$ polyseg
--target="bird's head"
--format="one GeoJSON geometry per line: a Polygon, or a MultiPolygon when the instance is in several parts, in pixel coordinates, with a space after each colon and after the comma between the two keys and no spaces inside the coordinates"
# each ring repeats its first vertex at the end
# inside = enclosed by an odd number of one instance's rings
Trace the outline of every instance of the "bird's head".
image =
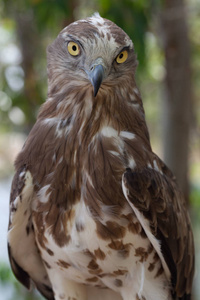
{"type": "Polygon", "coordinates": [[[53,43],[47,48],[48,64],[48,76],[50,89],[48,93],[64,90],[66,85],[69,84],[76,86],[80,86],[93,87],[93,95],[95,97],[100,89],[104,90],[104,86],[116,88],[118,86],[123,85],[124,82],[130,81],[130,77],[134,77],[135,70],[137,65],[136,55],[135,55],[132,42],[126,33],[114,23],[101,17],[96,12],[92,17],[75,22],[63,29],[53,43]]]}

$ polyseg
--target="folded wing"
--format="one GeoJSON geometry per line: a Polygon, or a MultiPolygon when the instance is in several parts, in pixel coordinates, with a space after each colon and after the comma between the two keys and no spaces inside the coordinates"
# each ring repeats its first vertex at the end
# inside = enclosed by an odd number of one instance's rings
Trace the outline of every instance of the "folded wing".
{"type": "Polygon", "coordinates": [[[31,206],[34,195],[34,188],[31,173],[27,169],[25,165],[16,172],[12,184],[10,203],[10,216],[8,234],[8,248],[10,263],[13,271],[18,280],[26,287],[29,289],[31,286],[31,280],[33,281],[37,288],[47,299],[52,300],[54,299],[53,293],[49,279],[38,250],[35,240],[34,227],[33,228],[31,213],[32,215],[31,206]]]}
{"type": "Polygon", "coordinates": [[[174,297],[178,297],[180,299],[185,299],[189,300],[192,287],[192,281],[194,273],[194,247],[190,221],[186,207],[182,197],[172,176],[169,176],[170,172],[166,167],[161,171],[160,171],[147,167],[141,170],[135,170],[127,169],[123,176],[122,183],[124,193],[127,200],[132,207],[152,244],[157,251],[163,264],[163,267],[166,273],[170,272],[170,276],[173,290],[174,297]],[[156,241],[159,241],[159,247],[157,246],[156,241]]]}

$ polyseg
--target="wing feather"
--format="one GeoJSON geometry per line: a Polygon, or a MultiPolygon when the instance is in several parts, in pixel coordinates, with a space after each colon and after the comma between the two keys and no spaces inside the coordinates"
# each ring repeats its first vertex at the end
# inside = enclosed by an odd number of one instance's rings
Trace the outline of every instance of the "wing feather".
{"type": "Polygon", "coordinates": [[[165,174],[154,169],[147,167],[141,170],[130,171],[132,170],[128,168],[123,175],[122,184],[125,196],[131,207],[141,215],[142,215],[142,223],[143,228],[146,221],[149,225],[149,230],[152,232],[148,236],[151,241],[153,240],[151,234],[160,242],[160,251],[158,246],[157,248],[157,252],[161,251],[162,254],[171,274],[171,281],[174,294],[180,299],[190,299],[192,281],[194,273],[194,247],[190,221],[186,207],[182,197],[173,178],[169,176],[170,172],[165,165],[165,174]]]}
{"type": "Polygon", "coordinates": [[[31,173],[27,170],[26,166],[22,166],[16,173],[13,180],[12,185],[10,201],[10,216],[8,232],[8,250],[11,267],[16,277],[26,288],[31,289],[31,279],[42,294],[49,300],[53,300],[54,298],[48,276],[40,256],[35,240],[34,230],[31,215],[31,205],[34,193],[34,191],[31,173]]]}

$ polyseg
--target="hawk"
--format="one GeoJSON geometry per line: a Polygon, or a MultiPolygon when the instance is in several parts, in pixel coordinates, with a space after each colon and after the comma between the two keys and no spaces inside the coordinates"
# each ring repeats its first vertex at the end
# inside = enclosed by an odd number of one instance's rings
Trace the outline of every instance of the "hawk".
{"type": "Polygon", "coordinates": [[[142,101],[135,80],[137,61],[132,42],[125,32],[112,22],[95,13],[92,17],[77,21],[64,28],[47,50],[48,66],[48,96],[40,111],[36,122],[15,162],[16,172],[13,181],[10,202],[10,217],[8,235],[8,249],[12,270],[19,281],[29,289],[32,282],[46,299],[85,300],[97,299],[124,300],[154,300],[191,299],[191,292],[194,269],[194,254],[193,237],[187,209],[173,175],[157,155],[152,152],[142,101]]]}

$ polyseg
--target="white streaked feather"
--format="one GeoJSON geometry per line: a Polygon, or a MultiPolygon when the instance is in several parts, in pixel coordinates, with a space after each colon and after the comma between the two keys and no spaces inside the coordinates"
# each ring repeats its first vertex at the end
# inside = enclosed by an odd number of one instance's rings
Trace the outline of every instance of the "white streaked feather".
{"type": "Polygon", "coordinates": [[[136,101],[136,99],[135,94],[129,93],[129,97],[131,101],[136,101]]]}
{"type": "Polygon", "coordinates": [[[133,157],[130,157],[128,161],[129,165],[129,166],[132,170],[136,167],[136,163],[133,157]]]}
{"type": "Polygon", "coordinates": [[[135,88],[134,86],[133,90],[135,93],[135,94],[139,95],[139,92],[136,86],[135,88]]]}
{"type": "Polygon", "coordinates": [[[120,156],[120,153],[116,151],[110,150],[108,152],[113,155],[116,156],[120,156]]]}
{"type": "Polygon", "coordinates": [[[145,273],[144,263],[142,263],[140,264],[141,268],[141,275],[140,288],[138,294],[139,297],[142,298],[143,289],[144,287],[145,273]]]}
{"type": "Polygon", "coordinates": [[[49,184],[45,186],[39,190],[38,195],[40,202],[45,203],[47,203],[49,199],[49,197],[51,193],[52,192],[47,193],[48,188],[49,190],[50,184],[49,184]]]}
{"type": "Polygon", "coordinates": [[[101,134],[105,136],[106,137],[110,137],[108,138],[113,137],[118,137],[118,133],[117,130],[116,130],[113,128],[109,126],[104,126],[101,131],[101,134]]]}
{"type": "Polygon", "coordinates": [[[147,164],[148,168],[155,170],[161,174],[163,174],[163,173],[158,166],[158,165],[155,159],[154,159],[153,163],[153,167],[151,163],[149,163],[147,164]]]}
{"type": "Polygon", "coordinates": [[[124,138],[130,139],[134,139],[135,138],[135,134],[132,133],[127,131],[120,131],[120,136],[124,138]]]}
{"type": "Polygon", "coordinates": [[[99,12],[95,12],[92,16],[92,17],[89,18],[91,24],[95,25],[93,26],[97,26],[98,25],[99,27],[98,23],[102,25],[104,24],[105,20],[100,16],[99,12]]]}

